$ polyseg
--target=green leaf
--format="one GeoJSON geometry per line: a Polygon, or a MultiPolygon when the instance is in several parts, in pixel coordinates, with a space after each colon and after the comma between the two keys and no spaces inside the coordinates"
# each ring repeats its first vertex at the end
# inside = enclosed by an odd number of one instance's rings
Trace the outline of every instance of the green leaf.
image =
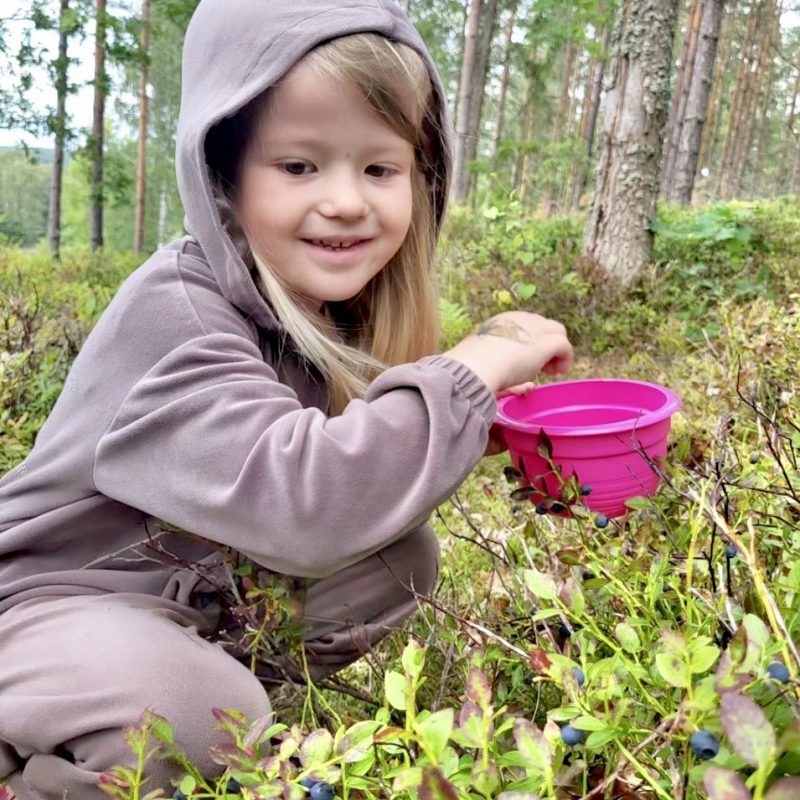
{"type": "Polygon", "coordinates": [[[418,677],[421,673],[424,665],[425,657],[425,650],[421,647],[411,638],[406,646],[401,657],[401,663],[406,674],[412,677],[418,677]]]}
{"type": "Polygon", "coordinates": [[[575,718],[572,722],[572,726],[580,730],[595,731],[605,730],[608,726],[608,724],[590,715],[583,714],[575,718]]]}
{"type": "Polygon", "coordinates": [[[490,762],[486,768],[481,762],[474,762],[471,772],[471,778],[473,786],[482,794],[486,797],[491,797],[494,792],[500,785],[500,777],[497,767],[490,762]]]}
{"type": "MultiPolygon", "coordinates": [[[[517,295],[522,301],[526,301],[532,298],[537,293],[537,289],[536,285],[528,283],[517,283],[515,286],[515,290],[517,295]]],[[[520,259],[524,265],[529,265],[533,260],[533,254],[529,253],[520,253],[520,259]],[[529,260],[525,260],[527,256],[529,260]]]]}
{"type": "Polygon", "coordinates": [[[760,707],[746,696],[734,693],[727,693],[722,696],[720,707],[720,715],[723,729],[735,752],[753,767],[758,767],[766,763],[773,755],[776,748],[776,740],[775,731],[760,707]]]}
{"type": "Polygon", "coordinates": [[[525,719],[517,719],[514,724],[514,735],[518,750],[525,760],[529,767],[543,773],[549,773],[552,768],[552,750],[543,733],[529,721],[525,719]]]}
{"type": "Polygon", "coordinates": [[[688,665],[682,657],[671,653],[658,653],[655,658],[656,666],[660,674],[668,684],[681,688],[687,688],[691,683],[691,675],[688,665]]]}
{"type": "Polygon", "coordinates": [[[397,793],[418,787],[422,782],[422,769],[418,767],[412,767],[403,770],[395,776],[393,783],[393,792],[397,793]]]}
{"type": "Polygon", "coordinates": [[[524,570],[525,581],[526,585],[533,595],[540,599],[554,599],[557,595],[556,584],[552,577],[533,568],[524,570]]]}
{"type": "Polygon", "coordinates": [[[428,754],[438,762],[442,755],[452,732],[454,721],[454,709],[448,708],[435,712],[416,725],[417,731],[428,754]]]}
{"type": "Polygon", "coordinates": [[[589,750],[599,749],[615,739],[618,733],[617,729],[610,727],[603,728],[605,729],[591,732],[586,739],[585,744],[586,748],[589,750]]]}
{"type": "Polygon", "coordinates": [[[197,786],[197,781],[192,775],[185,775],[181,781],[178,787],[182,793],[188,797],[192,794],[197,786]]]}
{"type": "Polygon", "coordinates": [[[785,777],[776,781],[769,789],[764,796],[764,800],[797,800],[800,796],[800,777],[785,777]]]}
{"type": "Polygon", "coordinates": [[[710,800],[751,800],[751,794],[739,774],[730,770],[711,765],[705,772],[703,778],[703,783],[710,800]]]}
{"type": "Polygon", "coordinates": [[[444,776],[439,769],[432,767],[425,767],[423,770],[423,775],[419,793],[420,800],[459,800],[458,794],[455,788],[444,776]]]}
{"type": "Polygon", "coordinates": [[[360,761],[370,750],[376,732],[383,724],[374,720],[365,720],[354,724],[349,728],[336,747],[336,751],[344,763],[354,763],[360,761]]]}
{"type": "Polygon", "coordinates": [[[492,698],[491,688],[484,672],[473,665],[469,670],[466,682],[466,694],[468,699],[475,704],[485,712],[489,710],[491,706],[492,698]]]}
{"type": "Polygon", "coordinates": [[[623,622],[618,624],[615,629],[616,637],[625,651],[632,653],[638,653],[641,649],[641,643],[635,629],[628,623],[623,622]]]}
{"type": "Polygon", "coordinates": [[[709,670],[717,660],[720,654],[719,648],[713,645],[708,645],[700,648],[690,656],[690,669],[693,674],[701,674],[709,670]]]}
{"type": "Polygon", "coordinates": [[[304,767],[313,767],[328,760],[333,752],[333,736],[323,728],[319,728],[309,733],[302,745],[300,745],[300,761],[304,767]]]}
{"type": "Polygon", "coordinates": [[[406,679],[403,674],[393,671],[387,671],[385,675],[385,693],[387,701],[396,709],[401,710],[406,710],[406,697],[405,693],[406,679]]]}
{"type": "Polygon", "coordinates": [[[152,721],[151,733],[153,737],[160,741],[167,743],[174,743],[174,732],[169,722],[164,718],[159,716],[155,716],[152,721]]]}
{"type": "Polygon", "coordinates": [[[472,747],[477,748],[482,746],[484,736],[483,715],[479,708],[474,704],[470,702],[466,702],[461,709],[459,716],[459,726],[456,732],[458,735],[459,742],[468,747],[472,747]]]}

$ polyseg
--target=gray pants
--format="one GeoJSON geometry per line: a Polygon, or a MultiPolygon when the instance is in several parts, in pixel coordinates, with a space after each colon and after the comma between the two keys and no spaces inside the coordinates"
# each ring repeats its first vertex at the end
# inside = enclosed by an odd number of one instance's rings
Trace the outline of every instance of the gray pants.
{"type": "MultiPolygon", "coordinates": [[[[251,720],[271,712],[266,689],[244,664],[200,634],[213,633],[214,614],[150,595],[119,593],[115,594],[45,597],[28,600],[0,615],[0,782],[4,779],[20,800],[109,800],[97,786],[98,775],[116,765],[135,765],[135,758],[123,739],[123,728],[136,722],[147,705],[169,720],[174,729],[176,743],[209,780],[224,770],[209,758],[208,747],[228,742],[211,714],[211,707],[238,709],[251,720]]],[[[307,628],[305,644],[311,672],[318,677],[347,665],[416,610],[418,602],[401,584],[425,594],[433,590],[439,563],[438,540],[428,527],[422,527],[376,554],[332,576],[309,583],[304,612],[307,628]]],[[[170,780],[180,777],[181,769],[167,760],[151,760],[148,764],[146,791],[161,787],[170,797],[173,791],[170,780]]]]}

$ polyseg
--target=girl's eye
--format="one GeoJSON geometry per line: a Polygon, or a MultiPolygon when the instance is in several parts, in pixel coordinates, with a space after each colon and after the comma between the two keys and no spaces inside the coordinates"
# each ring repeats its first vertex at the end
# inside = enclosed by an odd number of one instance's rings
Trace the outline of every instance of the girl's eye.
{"type": "Polygon", "coordinates": [[[305,162],[299,161],[288,161],[281,164],[281,168],[290,175],[300,176],[308,173],[306,171],[311,169],[311,165],[305,162]]]}
{"type": "Polygon", "coordinates": [[[381,178],[389,177],[392,173],[392,170],[390,168],[380,165],[372,165],[367,168],[366,172],[372,176],[372,177],[381,178]]]}

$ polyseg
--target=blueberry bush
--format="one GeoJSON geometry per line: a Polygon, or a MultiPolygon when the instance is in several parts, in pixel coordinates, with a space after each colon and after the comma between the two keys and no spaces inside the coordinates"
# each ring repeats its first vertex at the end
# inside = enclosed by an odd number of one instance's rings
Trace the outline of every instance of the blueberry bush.
{"type": "MultiPolygon", "coordinates": [[[[564,320],[579,352],[573,377],[627,377],[663,383],[682,396],[658,495],[630,500],[628,514],[611,519],[592,514],[584,504],[592,487],[577,485],[568,502],[543,504],[523,493],[506,454],[483,460],[460,489],[432,515],[445,552],[439,584],[411,623],[389,635],[371,655],[324,682],[288,680],[272,696],[274,716],[250,721],[235,709],[213,709],[208,719],[228,740],[210,753],[221,771],[213,780],[200,774],[180,750],[169,722],[149,708],[125,735],[133,758],[101,775],[106,794],[124,800],[168,797],[145,781],[147,759],[169,758],[184,772],[173,798],[343,798],[557,800],[788,800],[800,797],[800,393],[800,206],[796,199],[660,211],[653,268],[640,285],[621,295],[580,259],[581,218],[529,219],[511,197],[505,205],[453,213],[442,248],[445,340],[502,308],[522,307],[564,320]]],[[[0,432],[5,470],[22,458],[59,390],[72,349],[55,358],[46,352],[68,332],[75,348],[131,263],[122,259],[106,273],[78,260],[56,278],[36,256],[1,251],[0,290],[15,299],[0,347],[0,432]],[[35,314],[35,283],[47,309],[35,314]]],[[[285,636],[293,609],[281,586],[244,569],[253,657],[285,636]]],[[[302,647],[296,646],[299,673],[304,672],[302,647]]]]}

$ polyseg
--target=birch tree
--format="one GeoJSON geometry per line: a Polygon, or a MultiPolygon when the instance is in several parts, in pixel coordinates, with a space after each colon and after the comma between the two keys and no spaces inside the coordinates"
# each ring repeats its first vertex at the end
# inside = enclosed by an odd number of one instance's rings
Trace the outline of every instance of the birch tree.
{"type": "Polygon", "coordinates": [[[669,110],[672,49],[676,24],[678,0],[622,0],[612,41],[612,53],[594,200],[586,230],[584,254],[599,265],[607,275],[625,285],[633,284],[641,275],[651,256],[653,236],[651,229],[658,194],[664,130],[669,110]]]}

